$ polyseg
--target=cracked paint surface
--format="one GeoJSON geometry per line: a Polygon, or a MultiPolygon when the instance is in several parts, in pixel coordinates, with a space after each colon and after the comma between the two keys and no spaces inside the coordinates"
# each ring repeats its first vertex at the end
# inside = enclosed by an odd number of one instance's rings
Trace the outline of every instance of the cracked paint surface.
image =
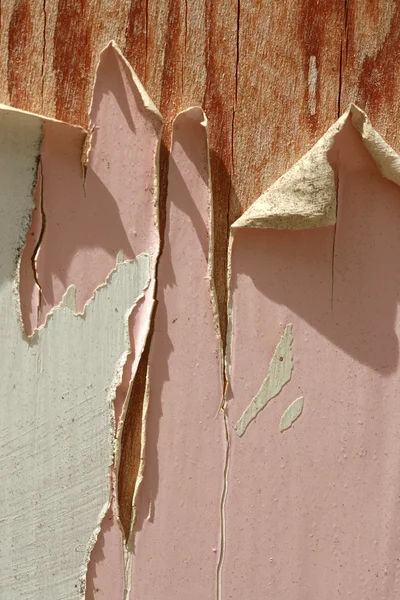
{"type": "Polygon", "coordinates": [[[157,307],[149,366],[150,398],[147,426],[144,479],[138,500],[138,514],[132,564],[131,598],[160,600],[166,597],[217,598],[217,569],[220,547],[220,503],[224,458],[224,425],[219,411],[222,395],[220,343],[211,297],[212,266],[209,262],[209,249],[212,233],[210,227],[211,196],[208,161],[207,127],[203,111],[199,108],[192,108],[178,115],[174,123],[169,175],[165,242],[159,265],[157,307]]]}

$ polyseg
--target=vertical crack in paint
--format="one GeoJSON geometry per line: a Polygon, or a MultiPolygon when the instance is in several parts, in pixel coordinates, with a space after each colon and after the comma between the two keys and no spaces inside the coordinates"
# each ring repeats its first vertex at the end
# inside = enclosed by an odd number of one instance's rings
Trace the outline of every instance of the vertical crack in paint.
{"type": "Polygon", "coordinates": [[[221,527],[220,536],[220,547],[219,558],[217,568],[217,600],[222,600],[222,572],[224,560],[225,548],[226,525],[225,518],[225,508],[228,489],[228,479],[230,456],[230,444],[229,421],[225,405],[221,408],[223,415],[226,440],[225,459],[223,477],[223,487],[221,499],[220,510],[221,527]]]}
{"type": "Polygon", "coordinates": [[[153,243],[152,254],[152,286],[151,294],[146,300],[149,304],[146,320],[147,326],[135,373],[131,375],[131,380],[120,421],[117,434],[117,447],[115,463],[115,469],[117,474],[116,491],[116,497],[119,521],[123,532],[125,544],[124,552],[125,556],[125,597],[129,595],[131,560],[130,553],[132,549],[136,516],[136,500],[143,477],[147,408],[149,396],[148,367],[150,349],[154,329],[155,299],[157,292],[157,273],[160,254],[160,153],[162,134],[162,119],[160,114],[149,97],[129,63],[120,55],[133,80],[133,84],[140,96],[147,114],[146,119],[150,121],[155,129],[152,135],[155,149],[150,170],[153,174],[152,188],[152,220],[148,234],[152,237],[153,243]]]}
{"type": "MultiPolygon", "coordinates": [[[[221,310],[217,308],[221,339],[222,349],[223,395],[221,402],[221,409],[224,421],[225,437],[225,457],[223,477],[223,485],[220,508],[220,541],[219,558],[217,568],[217,600],[222,600],[222,575],[225,551],[226,521],[225,509],[228,490],[228,481],[230,457],[230,445],[229,418],[227,412],[228,395],[230,391],[229,382],[229,370],[227,366],[227,356],[230,352],[231,341],[230,339],[231,331],[229,310],[231,299],[230,285],[231,275],[231,236],[230,232],[231,206],[231,195],[233,191],[232,179],[235,169],[234,139],[235,133],[235,119],[238,96],[238,81],[240,50],[240,0],[237,0],[236,45],[235,78],[234,98],[232,110],[231,143],[232,174],[229,181],[226,221],[228,240],[225,253],[225,259],[223,300],[220,304],[221,310]]],[[[219,305],[217,297],[217,306],[219,305]]]]}
{"type": "Polygon", "coordinates": [[[44,208],[44,195],[43,172],[43,163],[41,158],[38,171],[38,179],[37,184],[40,190],[40,205],[39,207],[41,219],[41,227],[38,239],[31,258],[32,269],[35,282],[38,289],[38,301],[36,318],[37,322],[37,326],[39,326],[40,320],[40,314],[42,303],[42,287],[39,280],[37,265],[37,259],[40,251],[40,247],[45,233],[46,223],[46,216],[44,208]]]}

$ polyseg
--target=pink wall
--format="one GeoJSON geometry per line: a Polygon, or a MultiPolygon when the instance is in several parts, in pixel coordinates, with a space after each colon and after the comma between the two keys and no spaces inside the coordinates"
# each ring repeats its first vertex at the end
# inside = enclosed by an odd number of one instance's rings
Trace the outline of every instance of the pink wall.
{"type": "Polygon", "coordinates": [[[232,312],[231,348],[222,349],[213,294],[213,212],[206,117],[200,107],[181,112],[174,122],[168,177],[167,218],[163,250],[155,271],[159,251],[157,171],[161,121],[122,56],[111,44],[101,56],[91,111],[93,131],[85,179],[81,161],[86,132],[60,122],[44,121],[40,165],[33,216],[22,260],[20,290],[23,321],[28,334],[44,323],[49,310],[60,303],[70,283],[77,288],[77,309],[79,313],[122,256],[125,261],[151,249],[151,279],[144,296],[132,312],[129,323],[131,349],[114,402],[117,457],[128,393],[149,332],[155,297],[157,303],[148,372],[149,401],[143,450],[144,480],[134,499],[135,528],[126,548],[118,516],[115,480],[118,475],[118,457],[110,469],[110,508],[103,519],[88,566],[86,600],[242,599],[329,600],[346,597],[367,600],[395,599],[400,591],[400,495],[398,481],[400,446],[399,318],[400,188],[384,176],[349,117],[324,156],[334,171],[337,196],[336,225],[297,230],[233,228],[230,285],[232,312]],[[268,376],[271,360],[285,329],[291,323],[293,366],[289,380],[257,415],[240,438],[235,426],[268,376]],[[305,398],[303,412],[287,431],[280,432],[280,420],[286,409],[299,397],[305,398]],[[232,367],[225,372],[229,384],[224,402],[224,349],[232,367]]]}

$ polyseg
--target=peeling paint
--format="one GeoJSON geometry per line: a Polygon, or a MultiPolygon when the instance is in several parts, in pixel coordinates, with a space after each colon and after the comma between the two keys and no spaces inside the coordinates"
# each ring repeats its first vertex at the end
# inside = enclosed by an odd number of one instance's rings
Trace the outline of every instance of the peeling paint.
{"type": "Polygon", "coordinates": [[[288,407],[282,416],[280,423],[280,431],[282,432],[286,430],[291,427],[294,422],[299,418],[303,411],[304,399],[303,397],[299,397],[288,407]]]}
{"type": "MultiPolygon", "coordinates": [[[[59,305],[59,311],[67,307],[70,314],[82,311],[98,285],[102,283],[113,264],[120,268],[125,258],[138,260],[146,252],[150,280],[143,291],[145,296],[135,310],[134,319],[130,316],[130,340],[127,346],[132,353],[126,352],[118,371],[117,403],[124,405],[123,416],[126,412],[133,377],[148,336],[154,304],[155,272],[159,249],[158,214],[158,158],[161,133],[161,116],[115,44],[111,43],[101,55],[93,98],[91,130],[88,134],[81,128],[7,107],[1,107],[0,119],[9,114],[13,117],[13,136],[20,120],[26,134],[23,151],[29,155],[29,123],[34,124],[36,135],[29,204],[17,257],[23,249],[32,210],[32,196],[36,185],[37,208],[24,252],[23,276],[19,284],[19,268],[14,286],[15,305],[18,315],[20,303],[18,289],[25,304],[25,324],[30,331],[50,318],[54,305],[59,305]],[[106,131],[110,127],[114,131],[118,125],[119,134],[112,145],[106,131]],[[124,170],[129,186],[117,176],[116,164],[124,170]],[[140,159],[132,160],[138,142],[140,159]],[[41,164],[41,176],[37,175],[39,160],[41,164]],[[81,238],[76,231],[85,232],[81,238]]],[[[92,528],[93,537],[78,545],[87,550],[81,563],[79,591],[84,594],[87,561],[108,505],[101,501],[97,512],[96,526],[92,528]]],[[[113,404],[112,400],[108,404],[108,429],[104,439],[111,451],[102,483],[110,500],[110,469],[114,448],[112,433],[114,429],[113,404]]],[[[149,395],[147,391],[144,399],[143,420],[139,425],[140,465],[135,490],[142,479],[146,409],[149,395]]],[[[122,578],[118,555],[114,554],[106,569],[112,576],[122,578]]],[[[130,473],[123,472],[123,480],[133,480],[136,475],[132,468],[130,473]]],[[[98,498],[99,485],[94,481],[93,503],[98,498]]],[[[106,413],[94,408],[95,418],[104,418],[106,413]]],[[[116,459],[119,466],[121,444],[119,435],[116,459]]],[[[87,468],[85,483],[92,482],[91,470],[87,468]]],[[[23,163],[19,155],[14,164],[19,169],[23,163]]],[[[2,222],[7,223],[13,215],[6,213],[2,222]]],[[[93,581],[88,580],[90,593],[94,593],[93,581]]],[[[119,422],[119,434],[123,429],[123,418],[119,422]]],[[[102,364],[97,367],[106,373],[106,367],[102,364]]],[[[114,535],[103,538],[116,540],[118,536],[114,535]]],[[[117,335],[111,328],[108,335],[117,335]]],[[[2,127],[3,136],[8,127],[2,127]]],[[[114,520],[113,527],[119,529],[114,520]]],[[[105,362],[108,356],[103,352],[105,362]]]]}
{"type": "MultiPolygon", "coordinates": [[[[130,346],[127,322],[132,308],[144,292],[149,281],[149,254],[143,254],[131,261],[120,264],[86,306],[82,315],[75,315],[63,305],[51,311],[42,327],[29,338],[22,331],[18,305],[10,301],[16,297],[18,260],[33,204],[33,191],[37,170],[37,157],[41,135],[41,120],[29,115],[1,110],[0,138],[2,195],[0,205],[0,247],[2,259],[0,273],[1,337],[7,339],[8,349],[2,360],[0,441],[2,448],[0,463],[1,480],[2,534],[3,539],[0,551],[0,596],[8,597],[11,591],[18,598],[84,597],[86,564],[98,527],[110,501],[109,470],[113,453],[113,436],[110,419],[112,402],[130,346]],[[46,569],[37,569],[38,564],[46,565],[46,569]]],[[[73,306],[70,288],[62,303],[73,306]]]]}
{"type": "Polygon", "coordinates": [[[366,114],[352,103],[345,112],[306,154],[259,197],[249,208],[231,227],[235,229],[244,227],[257,228],[292,229],[304,229],[334,225],[336,221],[336,190],[334,174],[328,160],[327,155],[333,144],[335,136],[342,128],[348,118],[352,119],[353,124],[360,134],[366,147],[376,162],[383,176],[398,184],[400,183],[400,157],[383,139],[374,129],[366,114]]]}
{"type": "Polygon", "coordinates": [[[160,259],[157,280],[157,306],[149,362],[150,399],[147,418],[144,478],[138,494],[134,546],[134,554],[131,558],[131,598],[150,597],[154,600],[164,600],[167,588],[170,597],[183,596],[189,598],[217,598],[217,571],[220,557],[221,535],[221,500],[225,461],[225,424],[220,410],[223,391],[221,344],[212,287],[213,268],[211,251],[213,247],[212,198],[209,168],[207,122],[201,107],[193,107],[178,114],[173,124],[172,148],[169,163],[166,222],[164,246],[160,259]],[[203,526],[196,529],[194,544],[182,543],[193,524],[193,514],[204,516],[203,526]],[[165,547],[174,550],[165,554],[165,547]],[[194,339],[202,342],[193,344],[194,339]]]}
{"type": "Polygon", "coordinates": [[[281,339],[276,348],[270,363],[269,372],[260,389],[238,421],[235,428],[239,437],[243,436],[249,424],[268,403],[273,398],[278,395],[284,386],[290,381],[293,367],[293,363],[291,347],[292,341],[292,325],[288,324],[281,339]]]}

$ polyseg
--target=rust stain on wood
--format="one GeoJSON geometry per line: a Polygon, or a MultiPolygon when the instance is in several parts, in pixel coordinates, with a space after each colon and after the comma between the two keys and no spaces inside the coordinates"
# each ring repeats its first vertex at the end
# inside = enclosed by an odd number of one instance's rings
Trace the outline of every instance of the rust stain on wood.
{"type": "Polygon", "coordinates": [[[125,45],[124,52],[127,59],[131,64],[142,83],[146,86],[146,71],[147,49],[148,21],[148,0],[131,0],[127,26],[125,32],[125,45]]]}
{"type": "Polygon", "coordinates": [[[89,88],[90,81],[89,76],[92,64],[93,42],[93,28],[94,24],[91,18],[92,12],[89,8],[90,3],[94,8],[96,3],[85,0],[58,0],[57,15],[54,39],[54,51],[52,65],[55,75],[56,82],[55,89],[55,114],[58,119],[73,123],[87,124],[89,88]]]}
{"type": "Polygon", "coordinates": [[[368,111],[370,118],[374,118],[381,111],[383,100],[387,105],[395,107],[398,102],[399,84],[398,86],[399,74],[399,68],[388,68],[389,65],[398,64],[400,59],[400,4],[398,4],[391,21],[390,29],[385,41],[382,46],[378,51],[375,57],[368,57],[364,60],[359,80],[357,102],[360,107],[368,111]]]}
{"type": "Polygon", "coordinates": [[[30,71],[31,55],[30,41],[33,33],[33,24],[30,4],[29,0],[19,0],[13,8],[11,19],[9,24],[8,43],[7,80],[9,97],[12,105],[16,107],[27,107],[30,91],[26,81],[30,71]]]}

